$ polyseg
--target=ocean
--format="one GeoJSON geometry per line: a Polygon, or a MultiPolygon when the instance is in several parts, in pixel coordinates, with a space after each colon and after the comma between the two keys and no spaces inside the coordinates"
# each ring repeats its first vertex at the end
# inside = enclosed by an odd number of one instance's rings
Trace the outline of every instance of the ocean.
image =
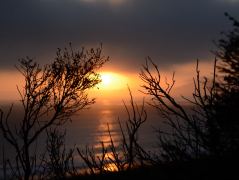
{"type": "MultiPolygon", "coordinates": [[[[110,141],[107,124],[108,124],[111,132],[111,134],[116,146],[119,144],[122,138],[120,130],[119,121],[120,121],[125,132],[126,130],[125,122],[127,121],[128,117],[127,113],[123,104],[121,105],[100,105],[96,103],[89,108],[84,110],[80,111],[72,117],[72,121],[67,123],[60,127],[61,131],[66,131],[65,142],[66,149],[76,147],[83,150],[86,146],[94,148],[96,152],[100,152],[101,148],[100,143],[104,141],[106,148],[110,141]]],[[[156,151],[158,142],[156,130],[162,125],[162,118],[160,118],[159,113],[153,108],[146,104],[147,118],[145,123],[140,127],[138,135],[139,141],[143,148],[148,151],[156,151]]],[[[1,133],[0,156],[0,162],[2,167],[3,158],[7,159],[8,158],[12,159],[15,155],[15,153],[10,145],[3,138],[1,133]]],[[[44,136],[41,136],[38,140],[36,144],[36,148],[39,152],[44,151],[45,146],[46,142],[44,136]]],[[[15,104],[12,114],[9,118],[16,120],[21,118],[22,114],[17,106],[15,104]]],[[[80,161],[75,163],[79,166],[80,161]]],[[[6,111],[6,104],[3,109],[6,111]]],[[[128,107],[131,112],[130,105],[128,107]]]]}

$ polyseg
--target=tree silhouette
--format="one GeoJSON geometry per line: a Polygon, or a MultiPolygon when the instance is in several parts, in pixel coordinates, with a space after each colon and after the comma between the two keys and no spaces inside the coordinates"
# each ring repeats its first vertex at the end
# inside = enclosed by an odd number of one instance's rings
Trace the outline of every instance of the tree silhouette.
{"type": "Polygon", "coordinates": [[[159,134],[160,148],[160,154],[159,161],[180,161],[189,160],[193,159],[198,158],[207,154],[211,151],[209,146],[208,133],[209,124],[208,123],[212,116],[210,109],[210,107],[214,99],[214,86],[208,88],[208,80],[206,77],[203,83],[200,82],[200,74],[197,63],[197,70],[196,68],[197,75],[194,81],[194,87],[193,100],[188,100],[194,107],[192,110],[193,114],[190,112],[171,95],[171,92],[175,83],[174,76],[173,74],[172,78],[171,83],[167,81],[164,84],[161,80],[161,75],[157,65],[149,58],[148,58],[140,74],[140,78],[142,79],[144,83],[143,87],[144,93],[152,97],[152,101],[151,105],[156,108],[165,119],[165,123],[168,125],[168,130],[164,130],[162,129],[158,130],[159,134]]]}
{"type": "Polygon", "coordinates": [[[41,168],[42,166],[43,172],[38,177],[41,179],[63,179],[67,177],[68,176],[74,176],[78,175],[77,170],[75,167],[74,160],[74,148],[70,148],[69,150],[66,149],[65,138],[66,134],[66,130],[62,132],[56,128],[52,130],[50,127],[50,130],[47,130],[46,151],[42,158],[42,163],[41,168]]]}
{"type": "Polygon", "coordinates": [[[224,157],[229,155],[235,157],[239,149],[239,120],[238,122],[239,82],[239,22],[227,14],[226,14],[233,23],[234,29],[229,33],[224,33],[225,37],[219,40],[217,44],[218,49],[215,53],[216,57],[214,65],[214,69],[213,78],[201,77],[198,62],[196,66],[196,76],[194,79],[194,86],[193,99],[185,98],[191,105],[192,109],[189,110],[175,99],[171,94],[175,82],[173,74],[171,84],[167,81],[163,84],[158,66],[148,57],[146,63],[143,67],[140,76],[144,83],[143,87],[144,93],[152,97],[152,101],[151,105],[160,111],[162,116],[166,119],[165,122],[168,126],[169,130],[159,130],[159,137],[161,152],[161,161],[181,161],[201,158],[204,157],[224,157]]]}
{"type": "Polygon", "coordinates": [[[239,91],[239,22],[234,18],[227,13],[225,13],[225,14],[233,24],[233,30],[228,33],[223,33],[224,37],[219,40],[216,44],[218,48],[218,49],[215,53],[215,54],[220,61],[220,64],[216,67],[220,70],[219,71],[223,73],[223,80],[224,81],[219,84],[218,85],[222,87],[222,89],[226,91],[227,90],[230,92],[235,91],[239,91]]]}
{"type": "Polygon", "coordinates": [[[15,176],[18,178],[28,179],[36,173],[37,157],[36,152],[31,151],[31,147],[40,135],[44,133],[46,129],[54,125],[62,125],[69,120],[74,113],[94,103],[94,99],[90,99],[88,96],[88,90],[96,85],[100,82],[99,74],[96,71],[109,59],[102,56],[102,47],[95,49],[76,51],[73,50],[71,45],[67,48],[63,49],[65,50],[58,49],[56,53],[56,57],[53,63],[46,65],[42,67],[31,59],[27,57],[26,59],[21,59],[17,68],[24,78],[25,82],[23,89],[17,88],[20,95],[20,100],[23,110],[23,116],[19,122],[15,122],[14,126],[10,125],[11,112],[13,107],[12,106],[5,117],[2,110],[0,110],[0,128],[4,137],[12,146],[16,152],[15,165],[10,167],[17,166],[14,170],[15,176]]]}
{"type": "Polygon", "coordinates": [[[220,74],[218,74],[216,86],[217,86],[217,99],[215,105],[215,118],[217,121],[221,132],[222,146],[220,147],[220,151],[223,152],[223,150],[232,156],[236,156],[239,149],[239,125],[238,114],[239,108],[238,104],[239,100],[239,22],[234,18],[227,13],[225,14],[233,24],[233,30],[228,33],[223,33],[224,37],[218,41],[217,45],[218,49],[215,54],[219,62],[217,68],[220,74]]]}

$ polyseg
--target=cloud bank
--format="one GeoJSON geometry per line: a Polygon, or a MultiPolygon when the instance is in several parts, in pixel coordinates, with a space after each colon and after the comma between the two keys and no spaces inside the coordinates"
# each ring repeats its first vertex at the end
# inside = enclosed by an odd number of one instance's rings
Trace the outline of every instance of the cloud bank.
{"type": "Polygon", "coordinates": [[[128,70],[135,70],[139,69],[138,65],[143,64],[145,56],[151,56],[160,66],[170,67],[171,64],[176,64],[187,63],[198,58],[206,61],[214,56],[209,52],[215,48],[212,42],[220,37],[220,32],[230,30],[230,22],[223,16],[226,11],[236,18],[239,18],[239,2],[235,0],[183,0],[179,1],[167,0],[59,0],[10,0],[1,2],[0,11],[0,22],[1,26],[0,31],[0,68],[5,69],[9,68],[16,64],[18,58],[28,56],[36,58],[40,63],[48,63],[54,56],[56,48],[66,46],[71,41],[76,48],[83,46],[92,47],[96,47],[102,42],[105,54],[111,56],[111,65],[116,68],[128,70]]]}

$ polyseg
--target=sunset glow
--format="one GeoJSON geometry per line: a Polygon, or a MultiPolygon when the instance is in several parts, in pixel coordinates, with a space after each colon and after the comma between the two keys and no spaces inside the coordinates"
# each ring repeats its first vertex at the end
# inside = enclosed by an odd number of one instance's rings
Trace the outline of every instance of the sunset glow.
{"type": "Polygon", "coordinates": [[[101,75],[101,78],[102,82],[101,82],[103,86],[107,86],[110,85],[111,81],[112,83],[112,76],[109,74],[105,74],[101,75]]]}
{"type": "Polygon", "coordinates": [[[118,73],[108,72],[103,72],[101,73],[100,74],[101,82],[98,87],[99,89],[106,90],[113,90],[125,88],[128,82],[128,78],[125,78],[127,77],[123,75],[118,73]]]}

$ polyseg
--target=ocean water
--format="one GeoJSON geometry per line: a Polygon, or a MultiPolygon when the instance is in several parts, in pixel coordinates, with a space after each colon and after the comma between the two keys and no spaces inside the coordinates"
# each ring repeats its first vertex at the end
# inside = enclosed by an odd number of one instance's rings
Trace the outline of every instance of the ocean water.
{"type": "MultiPolygon", "coordinates": [[[[66,131],[65,143],[67,150],[73,147],[77,147],[83,149],[87,146],[92,147],[97,151],[95,152],[100,152],[100,142],[104,142],[106,146],[110,143],[110,139],[108,131],[108,126],[109,126],[111,134],[116,146],[117,146],[122,138],[120,130],[119,121],[120,121],[122,125],[124,130],[126,130],[125,123],[127,121],[128,117],[127,113],[123,105],[101,105],[95,104],[88,109],[84,109],[73,116],[71,122],[67,122],[65,125],[60,127],[62,131],[66,131]]],[[[159,115],[157,111],[151,107],[146,105],[147,117],[146,121],[139,130],[138,136],[140,144],[147,150],[153,151],[157,149],[157,138],[156,129],[162,125],[162,119],[159,115]]],[[[0,138],[1,142],[0,147],[0,162],[2,166],[3,155],[5,159],[6,158],[11,158],[15,157],[15,153],[11,146],[3,139],[1,134],[0,138]]],[[[36,143],[35,147],[39,152],[43,151],[46,143],[44,136],[41,136],[36,143]]],[[[16,121],[22,117],[22,114],[19,107],[15,105],[12,114],[10,117],[16,121]]],[[[6,106],[4,106],[3,110],[7,110],[6,106]]],[[[132,113],[130,106],[128,106],[130,112],[132,113]]]]}
{"type": "MultiPolygon", "coordinates": [[[[74,116],[72,122],[67,124],[66,128],[67,130],[67,135],[66,140],[70,146],[74,144],[81,147],[87,145],[95,147],[101,142],[107,143],[110,141],[107,124],[108,124],[111,132],[112,137],[115,142],[119,142],[121,139],[121,134],[120,130],[119,121],[120,121],[122,125],[124,130],[126,130],[125,123],[128,119],[128,116],[124,106],[122,105],[107,105],[103,106],[96,106],[78,113],[78,114],[74,116]]],[[[141,127],[138,134],[140,143],[147,148],[153,147],[156,143],[156,133],[155,131],[162,122],[159,115],[157,111],[147,106],[147,119],[145,123],[141,127]]],[[[132,112],[130,106],[129,107],[130,112],[132,112]]]]}

